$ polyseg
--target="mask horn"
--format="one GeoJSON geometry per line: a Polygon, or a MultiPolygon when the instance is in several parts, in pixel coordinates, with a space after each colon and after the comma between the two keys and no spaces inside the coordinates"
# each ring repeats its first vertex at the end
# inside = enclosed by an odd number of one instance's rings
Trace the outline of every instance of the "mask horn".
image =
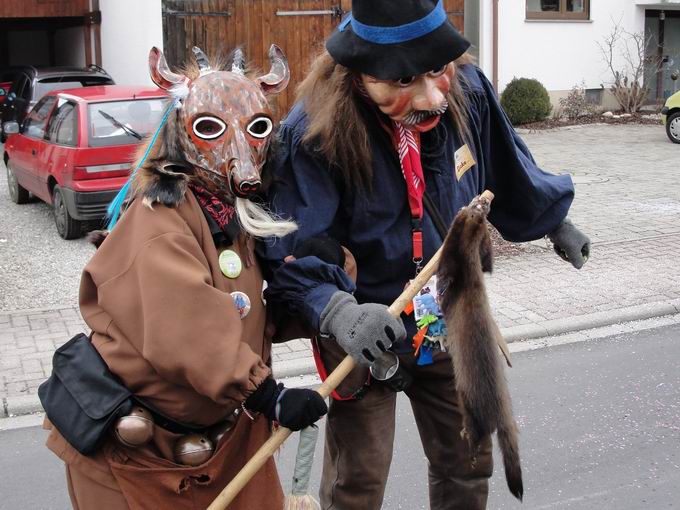
{"type": "Polygon", "coordinates": [[[231,72],[243,75],[245,75],[245,60],[243,52],[240,48],[236,48],[233,53],[233,59],[232,63],[231,72]]]}
{"type": "Polygon", "coordinates": [[[192,49],[195,59],[199,67],[201,77],[202,76],[211,72],[212,72],[212,69],[208,59],[203,51],[199,47],[195,46],[192,49]]]}
{"type": "Polygon", "coordinates": [[[269,58],[271,63],[271,67],[269,73],[256,79],[265,94],[276,94],[284,90],[288,84],[290,79],[290,72],[288,62],[282,50],[277,46],[272,44],[269,50],[269,58]]]}
{"type": "Polygon", "coordinates": [[[152,81],[160,88],[168,91],[175,90],[183,86],[188,88],[190,81],[186,76],[174,73],[170,70],[162,51],[156,47],[152,47],[149,54],[149,68],[152,81]]]}

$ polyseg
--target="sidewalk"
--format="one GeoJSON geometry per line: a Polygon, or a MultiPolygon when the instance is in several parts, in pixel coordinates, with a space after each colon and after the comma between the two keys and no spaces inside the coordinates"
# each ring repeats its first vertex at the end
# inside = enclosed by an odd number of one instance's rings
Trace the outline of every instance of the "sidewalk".
{"type": "MultiPolygon", "coordinates": [[[[569,217],[593,240],[590,262],[579,272],[560,260],[542,240],[522,246],[521,254],[497,257],[494,272],[487,280],[494,315],[507,341],[541,337],[645,318],[680,313],[680,268],[678,264],[680,249],[680,182],[677,171],[680,150],[668,142],[661,126],[586,126],[578,129],[522,134],[540,165],[548,171],[572,173],[578,193],[569,217]]],[[[50,374],[52,351],[75,334],[86,329],[75,306],[17,311],[0,311],[0,418],[40,410],[36,395],[38,385],[50,374]]],[[[297,340],[274,347],[274,370],[277,378],[314,372],[308,341],[297,340]]]]}

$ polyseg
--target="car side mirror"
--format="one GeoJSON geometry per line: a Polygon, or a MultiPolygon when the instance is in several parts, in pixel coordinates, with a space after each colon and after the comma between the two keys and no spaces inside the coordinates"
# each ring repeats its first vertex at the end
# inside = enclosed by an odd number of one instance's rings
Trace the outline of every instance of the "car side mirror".
{"type": "Polygon", "coordinates": [[[3,125],[3,132],[8,135],[13,134],[18,134],[20,131],[20,127],[18,122],[14,121],[8,121],[10,122],[5,122],[3,125]]]}

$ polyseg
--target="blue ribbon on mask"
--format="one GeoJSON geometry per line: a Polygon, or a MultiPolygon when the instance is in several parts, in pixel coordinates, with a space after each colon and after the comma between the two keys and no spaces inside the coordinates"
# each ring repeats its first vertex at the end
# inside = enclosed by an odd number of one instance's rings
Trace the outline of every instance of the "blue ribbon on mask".
{"type": "Polygon", "coordinates": [[[378,44],[394,44],[406,42],[421,37],[430,33],[438,28],[448,19],[443,4],[443,0],[439,0],[434,9],[426,16],[418,20],[402,25],[388,27],[368,25],[360,22],[353,18],[351,13],[342,21],[338,28],[340,32],[344,31],[349,23],[352,29],[355,34],[366,41],[378,44]]]}
{"type": "Polygon", "coordinates": [[[178,107],[181,99],[177,98],[168,106],[165,112],[160,123],[153,136],[142,158],[135,168],[126,182],[109,205],[107,211],[107,217],[109,221],[107,228],[110,232],[114,228],[118,220],[123,204],[131,186],[132,181],[138,170],[146,160],[159,135],[162,128],[166,122],[171,111],[178,107]]]}

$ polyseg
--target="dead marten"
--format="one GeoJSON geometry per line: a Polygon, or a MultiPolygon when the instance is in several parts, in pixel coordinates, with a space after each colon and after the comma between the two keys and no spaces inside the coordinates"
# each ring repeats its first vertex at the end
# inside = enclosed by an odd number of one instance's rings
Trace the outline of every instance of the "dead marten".
{"type": "Polygon", "coordinates": [[[465,411],[463,436],[468,439],[473,459],[480,439],[496,431],[500,449],[502,453],[507,483],[512,494],[522,501],[523,489],[516,424],[512,414],[511,401],[504,375],[499,348],[500,331],[492,317],[485,289],[483,272],[491,272],[493,259],[491,243],[486,223],[486,216],[489,211],[489,200],[477,197],[457,214],[444,242],[438,275],[442,290],[441,305],[447,327],[446,345],[452,358],[458,397],[465,411]]]}

